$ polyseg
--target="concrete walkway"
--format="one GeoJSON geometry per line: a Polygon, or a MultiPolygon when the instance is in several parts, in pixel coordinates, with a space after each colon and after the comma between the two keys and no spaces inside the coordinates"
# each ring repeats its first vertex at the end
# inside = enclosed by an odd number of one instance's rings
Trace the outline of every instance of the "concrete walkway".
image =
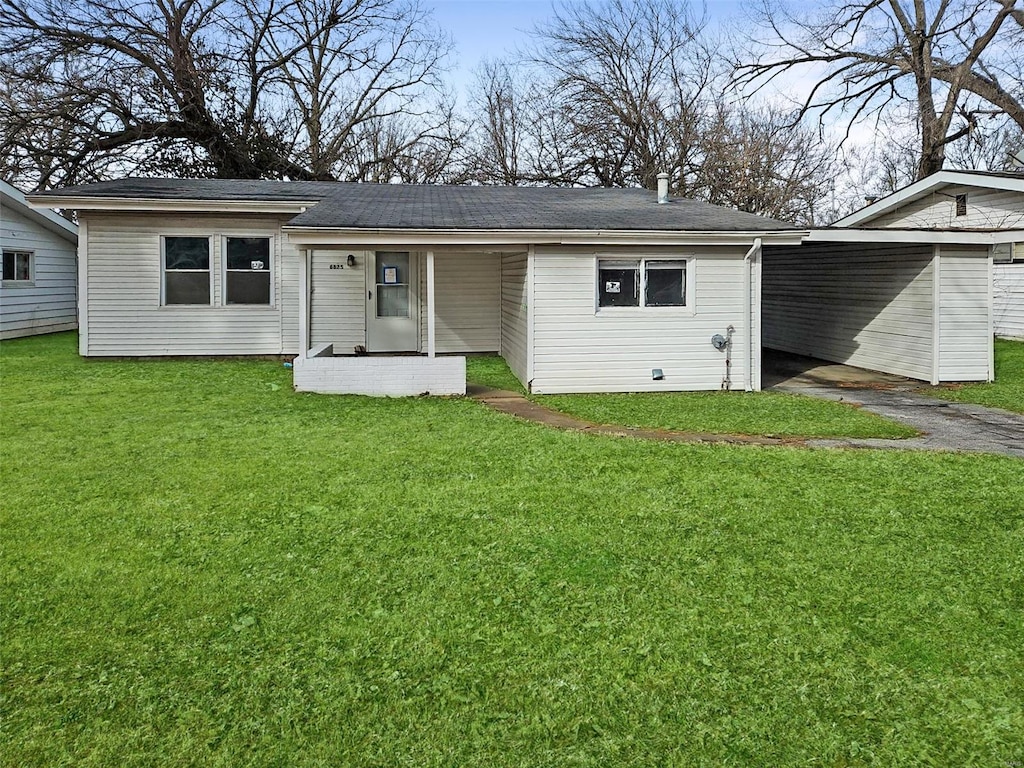
{"type": "Polygon", "coordinates": [[[984,452],[1024,458],[1024,416],[996,409],[949,402],[903,390],[899,382],[892,382],[894,389],[878,389],[836,384],[830,385],[808,380],[781,380],[772,389],[845,402],[905,424],[923,433],[921,437],[908,439],[802,438],[785,438],[682,432],[594,424],[545,407],[529,400],[519,393],[491,389],[470,385],[467,394],[497,411],[560,429],[657,441],[713,444],[783,445],[837,448],[862,448],[984,452]]]}

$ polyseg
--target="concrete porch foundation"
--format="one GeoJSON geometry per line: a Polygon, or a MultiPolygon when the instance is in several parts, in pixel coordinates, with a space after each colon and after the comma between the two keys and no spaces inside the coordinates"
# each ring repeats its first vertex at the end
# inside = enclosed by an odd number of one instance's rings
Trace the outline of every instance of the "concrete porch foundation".
{"type": "Polygon", "coordinates": [[[330,344],[309,350],[308,356],[296,358],[293,362],[293,383],[296,391],[329,394],[354,394],[375,396],[462,395],[466,394],[466,358],[461,356],[430,357],[412,356],[380,357],[333,357],[330,344]]]}

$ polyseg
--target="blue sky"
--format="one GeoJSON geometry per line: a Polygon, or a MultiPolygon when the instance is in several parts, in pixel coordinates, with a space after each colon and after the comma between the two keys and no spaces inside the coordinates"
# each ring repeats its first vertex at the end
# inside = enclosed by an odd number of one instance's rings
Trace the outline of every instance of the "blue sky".
{"type": "MultiPolygon", "coordinates": [[[[482,60],[500,56],[528,43],[528,32],[536,23],[545,21],[552,13],[552,0],[424,0],[424,5],[432,9],[437,23],[454,37],[455,44],[454,57],[458,63],[452,78],[456,84],[463,87],[473,80],[472,72],[482,60]]],[[[717,23],[738,15],[745,4],[742,0],[707,0],[705,5],[710,22],[717,23]]],[[[696,12],[702,7],[698,1],[691,4],[696,12]]]]}

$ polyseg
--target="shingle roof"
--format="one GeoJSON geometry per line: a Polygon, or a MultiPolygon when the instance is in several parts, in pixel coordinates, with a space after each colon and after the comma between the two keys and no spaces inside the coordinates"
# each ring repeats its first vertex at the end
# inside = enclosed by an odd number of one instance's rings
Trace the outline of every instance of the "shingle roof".
{"type": "Polygon", "coordinates": [[[43,194],[49,197],[86,197],[128,199],[282,202],[302,201],[316,203],[290,221],[289,226],[334,229],[515,230],[772,231],[797,229],[792,224],[687,199],[673,199],[669,204],[659,205],[654,192],[638,189],[412,185],[228,180],[128,179],[67,188],[43,194]]]}

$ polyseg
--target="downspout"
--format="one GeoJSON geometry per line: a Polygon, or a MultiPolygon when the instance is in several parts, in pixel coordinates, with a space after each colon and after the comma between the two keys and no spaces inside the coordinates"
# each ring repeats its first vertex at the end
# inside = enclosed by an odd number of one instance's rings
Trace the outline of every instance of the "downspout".
{"type": "Polygon", "coordinates": [[[760,256],[762,245],[762,238],[755,238],[754,242],[744,257],[744,289],[743,293],[744,299],[744,335],[747,352],[745,370],[745,391],[754,391],[754,375],[753,368],[755,357],[753,346],[753,289],[751,271],[753,267],[752,261],[755,255],[760,256]]]}

